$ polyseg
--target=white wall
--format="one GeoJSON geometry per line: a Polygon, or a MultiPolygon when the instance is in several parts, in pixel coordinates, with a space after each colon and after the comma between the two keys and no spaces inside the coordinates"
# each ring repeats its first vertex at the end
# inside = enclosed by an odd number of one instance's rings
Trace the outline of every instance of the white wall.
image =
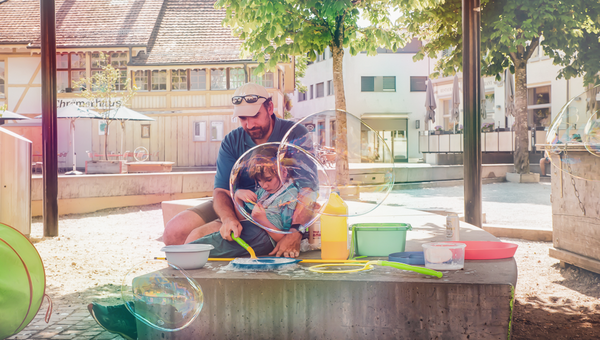
{"type": "MultiPolygon", "coordinates": [[[[434,64],[427,59],[417,62],[413,62],[414,53],[382,53],[375,56],[368,56],[364,52],[352,57],[346,49],[343,63],[346,106],[348,112],[360,118],[365,114],[395,117],[403,117],[408,119],[408,159],[417,159],[423,157],[418,151],[418,131],[415,127],[415,120],[421,120],[421,126],[423,126],[425,111],[425,92],[410,92],[410,76],[427,76],[429,68],[434,64]],[[396,76],[396,92],[361,92],[361,76],[396,76]]],[[[294,92],[294,105],[292,112],[295,118],[300,118],[313,113],[335,108],[335,99],[333,95],[327,97],[327,81],[333,79],[332,60],[326,51],[326,60],[309,64],[305,77],[300,81],[309,88],[320,82],[325,82],[325,97],[310,99],[309,91],[307,91],[307,101],[298,102],[298,92],[294,92]]]]}

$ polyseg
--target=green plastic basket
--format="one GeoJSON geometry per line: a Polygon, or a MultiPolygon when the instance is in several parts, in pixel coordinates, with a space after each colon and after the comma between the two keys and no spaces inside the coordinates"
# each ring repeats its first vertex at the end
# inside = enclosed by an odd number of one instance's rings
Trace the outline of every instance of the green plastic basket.
{"type": "Polygon", "coordinates": [[[351,225],[352,235],[351,258],[359,256],[388,256],[393,253],[400,252],[404,252],[406,243],[406,232],[412,229],[411,225],[406,223],[360,223],[351,225]]]}

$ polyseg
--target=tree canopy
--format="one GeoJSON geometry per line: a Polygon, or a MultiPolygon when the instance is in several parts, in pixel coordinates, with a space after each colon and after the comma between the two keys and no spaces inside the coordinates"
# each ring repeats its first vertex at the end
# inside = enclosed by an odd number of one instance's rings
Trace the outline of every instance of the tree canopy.
{"type": "MultiPolygon", "coordinates": [[[[536,47],[541,46],[547,56],[552,57],[555,64],[565,66],[558,74],[558,78],[583,76],[586,84],[600,82],[598,75],[600,68],[600,3],[581,0],[530,0],[526,1],[510,0],[481,0],[481,30],[482,74],[499,78],[505,68],[510,68],[513,74],[515,61],[522,60],[527,61],[536,47]]],[[[461,0],[447,0],[443,3],[424,6],[419,10],[405,10],[401,18],[410,34],[427,42],[420,53],[415,56],[416,61],[426,56],[437,58],[440,51],[449,50],[438,61],[432,77],[451,75],[462,69],[462,25],[461,0]]]]}

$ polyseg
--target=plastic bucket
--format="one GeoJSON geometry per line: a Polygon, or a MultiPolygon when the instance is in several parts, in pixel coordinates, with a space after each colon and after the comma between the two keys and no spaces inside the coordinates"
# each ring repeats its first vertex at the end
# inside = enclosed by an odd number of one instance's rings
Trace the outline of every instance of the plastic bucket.
{"type": "Polygon", "coordinates": [[[432,242],[421,245],[424,249],[425,267],[428,268],[438,270],[458,270],[464,268],[465,249],[466,245],[464,243],[456,242],[432,242]]]}
{"type": "Polygon", "coordinates": [[[393,253],[404,252],[406,243],[406,232],[412,229],[411,224],[401,223],[360,223],[351,225],[353,246],[354,256],[388,256],[393,253]]]}

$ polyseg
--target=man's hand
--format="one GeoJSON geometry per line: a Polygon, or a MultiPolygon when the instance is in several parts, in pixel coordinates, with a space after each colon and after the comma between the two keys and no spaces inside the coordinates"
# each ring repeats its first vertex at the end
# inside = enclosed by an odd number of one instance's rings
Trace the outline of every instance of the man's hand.
{"type": "Polygon", "coordinates": [[[300,243],[302,238],[302,234],[295,229],[291,229],[293,233],[289,234],[286,234],[277,244],[273,251],[268,254],[272,256],[274,255],[278,257],[282,256],[286,257],[295,258],[299,256],[300,250],[300,243]]]}
{"type": "Polygon", "coordinates": [[[233,232],[235,237],[239,237],[242,231],[242,226],[237,219],[229,219],[222,221],[221,227],[219,231],[223,239],[227,240],[228,241],[234,241],[231,237],[231,232],[233,232]]]}

